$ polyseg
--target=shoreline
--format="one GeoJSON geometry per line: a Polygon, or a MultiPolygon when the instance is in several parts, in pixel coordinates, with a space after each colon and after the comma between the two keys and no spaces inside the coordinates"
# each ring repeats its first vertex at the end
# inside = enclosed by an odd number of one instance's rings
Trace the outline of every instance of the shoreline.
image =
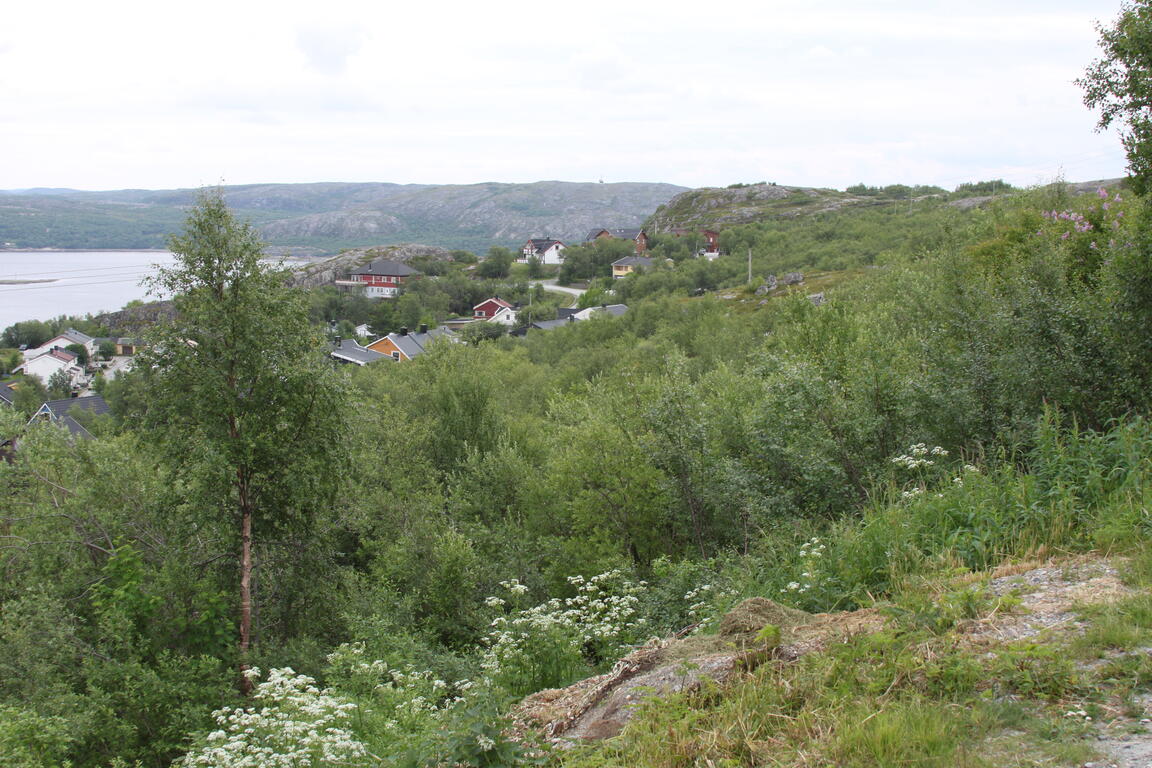
{"type": "Polygon", "coordinates": [[[165,253],[171,253],[167,249],[147,248],[82,248],[76,249],[54,248],[0,248],[0,255],[7,253],[115,253],[119,252],[128,253],[136,252],[165,253]]]}

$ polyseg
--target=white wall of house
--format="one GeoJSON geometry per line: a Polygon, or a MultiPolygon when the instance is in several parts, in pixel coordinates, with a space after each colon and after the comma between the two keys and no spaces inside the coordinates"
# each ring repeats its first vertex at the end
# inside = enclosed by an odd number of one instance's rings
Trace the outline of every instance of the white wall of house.
{"type": "Polygon", "coordinates": [[[511,326],[515,324],[517,317],[517,313],[514,309],[507,307],[502,307],[491,317],[486,319],[490,322],[511,326]]]}
{"type": "Polygon", "coordinates": [[[560,243],[555,243],[541,255],[543,263],[549,265],[555,265],[562,264],[564,260],[563,253],[565,246],[560,243]]]}
{"type": "MultiPolygon", "coordinates": [[[[64,349],[75,342],[59,336],[50,340],[43,345],[33,349],[25,350],[23,354],[25,360],[30,360],[57,347],[64,349]]],[[[97,350],[97,346],[94,339],[83,345],[89,354],[89,358],[94,357],[97,350]]]]}
{"type": "Polygon", "coordinates": [[[45,354],[24,363],[23,370],[26,375],[34,376],[47,386],[50,378],[57,370],[66,370],[73,383],[81,372],[79,368],[71,363],[67,363],[51,355],[45,354]]]}
{"type": "Polygon", "coordinates": [[[520,263],[527,263],[531,256],[536,255],[541,261],[541,263],[548,265],[557,265],[562,264],[564,260],[563,251],[566,247],[561,243],[555,243],[542,253],[537,253],[533,251],[530,245],[526,245],[522,250],[522,256],[517,261],[520,263]]]}

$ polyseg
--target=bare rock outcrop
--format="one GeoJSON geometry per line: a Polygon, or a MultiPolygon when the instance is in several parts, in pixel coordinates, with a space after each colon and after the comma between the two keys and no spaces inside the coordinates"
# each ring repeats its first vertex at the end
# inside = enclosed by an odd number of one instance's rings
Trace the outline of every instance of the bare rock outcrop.
{"type": "Polygon", "coordinates": [[[439,260],[447,260],[452,257],[449,250],[435,246],[410,243],[404,244],[352,249],[327,259],[309,264],[296,270],[294,274],[294,284],[303,287],[315,287],[328,284],[346,275],[350,270],[377,259],[385,259],[405,263],[417,258],[429,258],[439,260]]]}
{"type": "Polygon", "coordinates": [[[611,671],[564,688],[541,691],[523,699],[514,716],[522,729],[539,731],[549,740],[561,746],[584,740],[607,739],[619,733],[646,699],[695,690],[706,684],[721,684],[771,658],[790,660],[823,647],[830,639],[880,629],[884,619],[872,609],[843,614],[810,614],[786,607],[764,598],[746,599],[722,618],[717,635],[653,641],[618,661],[611,671]]]}

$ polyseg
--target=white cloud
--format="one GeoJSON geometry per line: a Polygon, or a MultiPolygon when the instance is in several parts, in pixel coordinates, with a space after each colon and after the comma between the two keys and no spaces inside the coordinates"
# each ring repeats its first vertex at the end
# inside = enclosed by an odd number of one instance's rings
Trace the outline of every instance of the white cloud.
{"type": "Polygon", "coordinates": [[[714,0],[706,12],[677,12],[665,3],[590,0],[577,11],[527,0],[446,7],[437,4],[369,5],[343,0],[315,3],[205,0],[194,7],[116,0],[111,3],[16,4],[0,32],[0,132],[9,151],[0,173],[0,188],[49,185],[89,188],[188,186],[225,177],[229,182],[353,180],[463,182],[557,178],[647,179],[696,185],[765,179],[798,184],[925,182],[1016,174],[1021,182],[1061,165],[1095,177],[1121,174],[1123,157],[1115,137],[1097,135],[1072,81],[1096,55],[1094,20],[1116,14],[1093,0],[1022,0],[1005,9],[990,0],[946,8],[888,0],[867,5],[823,0],[800,9],[791,3],[714,0]]]}

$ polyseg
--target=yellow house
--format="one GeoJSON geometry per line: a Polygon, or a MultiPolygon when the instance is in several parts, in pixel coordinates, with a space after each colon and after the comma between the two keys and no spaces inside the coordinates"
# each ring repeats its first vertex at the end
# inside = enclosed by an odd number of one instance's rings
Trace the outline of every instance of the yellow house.
{"type": "Polygon", "coordinates": [[[653,263],[653,259],[648,257],[636,256],[628,256],[612,263],[612,275],[614,279],[619,279],[639,269],[649,269],[653,263]]]}

